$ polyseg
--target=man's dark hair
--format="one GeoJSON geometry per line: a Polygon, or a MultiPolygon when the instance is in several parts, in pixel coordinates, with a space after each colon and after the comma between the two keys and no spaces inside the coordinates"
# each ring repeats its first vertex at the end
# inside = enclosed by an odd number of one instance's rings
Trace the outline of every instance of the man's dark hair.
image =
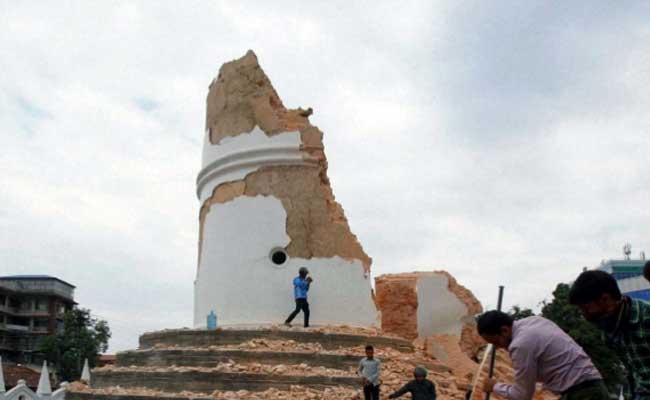
{"type": "Polygon", "coordinates": [[[501,328],[505,326],[512,327],[514,320],[511,316],[501,311],[493,310],[484,313],[477,318],[477,328],[480,335],[497,335],[501,333],[501,328]]]}
{"type": "Polygon", "coordinates": [[[650,261],[647,261],[644,266],[643,274],[646,279],[650,280],[650,261]]]}
{"type": "Polygon", "coordinates": [[[608,294],[616,300],[620,300],[622,296],[620,290],[614,277],[605,271],[593,270],[581,273],[571,287],[569,294],[569,302],[574,305],[580,305],[589,303],[598,300],[604,294],[608,294]]]}
{"type": "Polygon", "coordinates": [[[365,350],[373,350],[374,352],[374,347],[371,345],[366,345],[365,350]]]}

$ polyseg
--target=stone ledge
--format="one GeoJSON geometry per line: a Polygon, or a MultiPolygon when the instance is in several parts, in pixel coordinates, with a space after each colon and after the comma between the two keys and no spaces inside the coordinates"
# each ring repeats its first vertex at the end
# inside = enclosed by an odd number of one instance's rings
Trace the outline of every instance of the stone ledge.
{"type": "Polygon", "coordinates": [[[173,393],[168,396],[163,396],[155,395],[157,396],[141,395],[117,394],[103,394],[83,392],[67,391],[66,394],[66,400],[172,400],[214,400],[211,396],[199,397],[173,396],[173,393]]]}
{"type": "Polygon", "coordinates": [[[231,349],[217,350],[194,350],[172,349],[153,349],[144,351],[125,351],[117,354],[117,366],[121,367],[136,366],[181,366],[214,367],[221,362],[232,360],[238,363],[247,362],[254,362],[271,365],[280,364],[299,364],[303,363],[312,366],[321,366],[331,368],[342,369],[357,366],[361,357],[359,356],[332,354],[299,352],[260,351],[231,349]]]}
{"type": "Polygon", "coordinates": [[[413,346],[408,340],[391,337],[330,333],[281,330],[234,330],[229,329],[223,330],[188,330],[170,330],[146,333],[140,336],[140,349],[152,348],[157,345],[173,347],[202,347],[230,345],[236,345],[250,340],[262,338],[272,340],[291,340],[301,343],[319,343],[324,349],[333,350],[342,347],[353,347],[370,344],[376,347],[388,347],[405,352],[413,352],[413,346]]]}
{"type": "Polygon", "coordinates": [[[308,376],[240,373],[187,371],[155,372],[129,371],[106,371],[96,370],[92,375],[90,387],[99,389],[119,386],[123,388],[132,388],[141,387],[166,392],[181,392],[190,388],[194,391],[210,393],[215,390],[230,390],[235,391],[244,389],[251,391],[263,391],[270,388],[275,388],[281,390],[288,390],[294,385],[306,386],[316,390],[334,386],[359,387],[359,377],[308,376]]]}

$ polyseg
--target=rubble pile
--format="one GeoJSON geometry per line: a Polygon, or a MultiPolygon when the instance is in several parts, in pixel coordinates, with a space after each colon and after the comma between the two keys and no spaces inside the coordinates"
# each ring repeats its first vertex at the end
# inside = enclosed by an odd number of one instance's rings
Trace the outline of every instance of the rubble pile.
{"type": "Polygon", "coordinates": [[[296,385],[291,387],[290,391],[285,391],[274,389],[270,389],[263,392],[251,392],[244,390],[235,392],[229,391],[216,391],[211,394],[215,399],[234,400],[238,399],[247,400],[261,400],[272,399],[295,400],[304,400],[309,399],[320,400],[359,399],[358,391],[353,389],[340,387],[328,388],[322,391],[320,391],[296,385]]]}
{"type": "MultiPolygon", "coordinates": [[[[404,336],[397,334],[383,331],[378,327],[367,327],[343,325],[313,325],[308,328],[297,325],[289,327],[283,324],[262,324],[258,325],[238,325],[220,326],[216,331],[223,330],[227,331],[234,330],[239,330],[244,329],[248,331],[280,331],[303,332],[314,332],[328,334],[339,334],[360,335],[374,337],[380,336],[389,338],[394,337],[400,338],[404,336]]],[[[155,332],[155,333],[178,331],[179,329],[163,329],[155,332]]],[[[184,327],[179,330],[191,330],[190,328],[184,327]]],[[[149,334],[154,332],[145,332],[144,335],[149,334]]]]}
{"type": "Polygon", "coordinates": [[[325,351],[320,343],[302,343],[291,340],[276,340],[254,339],[249,341],[245,342],[240,345],[236,345],[224,346],[228,348],[236,348],[246,350],[282,351],[307,352],[316,352],[320,353],[325,351]]]}
{"type": "MultiPolygon", "coordinates": [[[[469,387],[469,378],[454,376],[451,368],[426,354],[424,347],[416,347],[414,352],[407,353],[387,347],[376,349],[376,357],[382,361],[382,392],[387,393],[397,390],[411,378],[414,367],[420,365],[425,366],[429,371],[429,377],[437,384],[439,399],[463,399],[469,387]]],[[[189,372],[193,371],[212,372],[256,373],[313,376],[355,376],[356,368],[344,370],[330,368],[309,366],[305,364],[291,365],[265,365],[258,363],[244,363],[226,362],[212,368],[200,367],[158,367],[130,366],[126,367],[106,366],[93,371],[170,372],[189,372]]],[[[320,390],[299,386],[292,386],[290,391],[271,389],[261,392],[245,391],[215,391],[211,393],[198,393],[184,392],[187,397],[203,397],[210,396],[216,399],[319,399],[323,400],[336,399],[362,399],[361,384],[358,389],[342,387],[333,387],[320,390]]],[[[365,355],[365,345],[327,351],[323,351],[319,343],[300,343],[290,340],[286,341],[276,340],[255,339],[236,346],[210,346],[209,349],[216,350],[235,348],[245,350],[258,350],[284,352],[306,352],[325,353],[358,356],[360,360],[365,355]]],[[[163,392],[142,388],[132,388],[128,389],[117,387],[97,390],[76,385],[74,391],[82,391],[86,393],[143,395],[161,397],[163,392]]],[[[164,393],[164,396],[184,396],[180,393],[176,394],[164,393]]],[[[175,351],[182,348],[172,347],[175,351]]]]}
{"type": "MultiPolygon", "coordinates": [[[[472,387],[474,377],[478,372],[479,365],[478,360],[482,357],[486,344],[477,332],[474,317],[482,312],[482,306],[471,291],[461,285],[447,271],[435,271],[383,275],[376,278],[376,302],[381,312],[382,327],[385,331],[413,340],[417,350],[427,360],[435,360],[438,366],[447,366],[450,372],[434,375],[433,381],[437,383],[439,391],[447,396],[441,398],[455,398],[459,392],[467,393],[472,387]],[[432,299],[449,304],[448,308],[434,308],[432,313],[430,303],[432,299]],[[438,290],[446,288],[447,294],[438,290]]],[[[514,376],[510,359],[506,351],[499,350],[495,366],[495,377],[504,382],[513,382],[514,376]]],[[[480,389],[480,385],[487,374],[487,362],[479,375],[477,390],[471,399],[484,399],[484,394],[480,389]]],[[[554,399],[558,397],[540,390],[535,396],[536,400],[554,399]]],[[[500,398],[494,394],[493,398],[500,398]]]]}
{"type": "Polygon", "coordinates": [[[159,366],[137,366],[121,367],[113,365],[108,365],[94,370],[96,371],[135,372],[216,372],[241,373],[280,374],[289,374],[307,376],[354,376],[354,370],[343,370],[323,367],[321,366],[310,366],[305,363],[284,365],[285,364],[272,365],[257,363],[238,363],[231,360],[227,362],[220,362],[214,367],[180,366],[171,366],[167,367],[159,366]]]}
{"type": "MultiPolygon", "coordinates": [[[[366,327],[343,325],[314,325],[307,328],[297,325],[288,327],[283,324],[275,324],[267,325],[246,325],[245,330],[262,330],[281,331],[304,332],[313,332],[329,334],[344,334],[370,336],[395,337],[401,337],[400,335],[390,334],[377,327],[366,327]]],[[[229,326],[218,328],[225,330],[233,330],[240,329],[243,327],[234,325],[236,326],[229,326]]]]}
{"type": "MultiPolygon", "coordinates": [[[[277,340],[257,338],[236,345],[232,344],[227,345],[200,347],[191,347],[173,346],[161,344],[156,344],[150,349],[141,349],[135,351],[142,352],[149,352],[155,350],[181,350],[190,352],[195,351],[197,352],[202,351],[211,350],[215,351],[220,350],[235,350],[260,351],[293,352],[298,352],[328,354],[353,355],[361,357],[365,356],[365,346],[362,345],[354,347],[342,347],[335,349],[325,350],[321,344],[316,342],[297,342],[293,340],[277,340]]],[[[391,355],[400,354],[400,352],[389,347],[382,349],[376,349],[378,355],[391,355]]]]}
{"type": "Polygon", "coordinates": [[[82,383],[76,382],[68,386],[73,392],[102,395],[125,396],[148,396],[154,398],[180,398],[222,400],[267,400],[271,399],[286,400],[308,400],[306,399],[321,400],[360,399],[358,390],[341,387],[337,387],[327,388],[323,390],[317,390],[297,385],[292,386],[289,390],[270,389],[260,392],[254,392],[246,390],[232,391],[226,391],[216,390],[211,393],[205,393],[185,391],[177,393],[172,393],[154,390],[146,388],[127,388],[116,387],[101,389],[93,389],[82,383]]]}
{"type": "MultiPolygon", "coordinates": [[[[471,388],[478,365],[468,358],[463,361],[464,367],[456,364],[458,358],[450,357],[445,361],[438,359],[431,354],[430,348],[435,339],[415,340],[414,352],[402,352],[389,347],[376,348],[376,357],[382,361],[382,393],[387,394],[398,389],[412,377],[413,367],[420,365],[429,369],[429,377],[437,386],[438,398],[444,400],[462,400],[471,388]]],[[[192,398],[209,397],[216,399],[283,399],[292,400],[315,399],[326,400],[335,399],[358,400],[362,398],[361,388],[338,387],[334,386],[324,389],[316,389],[298,385],[291,386],[290,390],[280,390],[274,388],[259,392],[245,390],[233,391],[217,390],[211,393],[199,393],[186,391],[177,393],[162,392],[144,388],[124,388],[118,387],[94,389],[76,383],[71,391],[99,394],[127,395],[140,395],[156,397],[188,397],[192,398]]],[[[259,363],[238,363],[229,361],[220,363],[213,368],[201,367],[158,367],[132,366],[124,367],[104,366],[98,371],[167,372],[171,371],[182,372],[194,371],[209,372],[257,373],[270,375],[335,376],[355,376],[355,368],[339,369],[301,364],[288,364],[266,365],[259,363]]],[[[294,352],[351,355],[362,358],[366,347],[362,345],[325,351],[319,343],[299,343],[292,340],[278,340],[254,339],[236,346],[209,346],[210,350],[237,349],[259,351],[294,352]]],[[[495,372],[498,379],[512,383],[513,372],[507,353],[500,349],[498,354],[495,372]]],[[[536,394],[535,400],[546,400],[556,398],[547,393],[536,394]]],[[[485,398],[479,389],[474,395],[473,399],[485,398]]],[[[486,374],[486,367],[480,375],[479,386],[486,374]]],[[[199,351],[198,347],[187,351],[199,351]]],[[[175,350],[183,349],[178,347],[171,347],[175,350]]]]}
{"type": "Polygon", "coordinates": [[[175,393],[167,392],[140,387],[130,388],[123,388],[118,386],[107,388],[92,388],[83,382],[77,381],[67,385],[67,390],[72,393],[77,393],[97,395],[129,396],[148,396],[154,398],[158,398],[162,397],[169,398],[209,398],[210,394],[188,391],[184,391],[175,393]]]}
{"type": "Polygon", "coordinates": [[[455,375],[464,377],[469,376],[473,376],[476,372],[478,368],[478,364],[465,353],[459,345],[459,338],[454,335],[439,335],[428,337],[417,342],[423,348],[426,354],[450,366],[455,374],[455,375]]]}
{"type": "Polygon", "coordinates": [[[155,344],[152,349],[137,350],[143,352],[154,350],[175,350],[194,351],[235,349],[253,351],[280,351],[303,352],[312,352],[325,353],[323,346],[318,343],[306,342],[298,342],[291,340],[272,340],[259,338],[250,340],[237,345],[228,345],[201,347],[192,347],[172,346],[164,344],[155,344]]]}

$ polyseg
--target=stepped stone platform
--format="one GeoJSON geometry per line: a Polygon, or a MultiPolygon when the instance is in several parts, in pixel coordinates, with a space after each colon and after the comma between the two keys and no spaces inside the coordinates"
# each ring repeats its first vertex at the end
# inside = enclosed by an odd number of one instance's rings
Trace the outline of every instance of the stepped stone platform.
{"type": "Polygon", "coordinates": [[[216,330],[212,331],[182,329],[184,330],[169,330],[142,334],[140,338],[140,350],[160,346],[197,347],[219,346],[239,344],[253,339],[282,340],[292,340],[299,343],[319,343],[324,349],[333,350],[343,347],[353,347],[368,344],[378,347],[389,347],[404,352],[413,352],[413,345],[407,340],[394,337],[372,336],[350,334],[272,329],[261,329],[257,330],[235,329],[216,330]]]}
{"type": "MultiPolygon", "coordinates": [[[[83,400],[159,400],[168,400],[171,398],[167,396],[132,395],[112,394],[101,394],[77,392],[71,392],[66,395],[66,399],[83,400]]],[[[182,396],[174,396],[173,400],[215,400],[210,396],[194,396],[190,397],[182,396]]]]}
{"type": "Polygon", "coordinates": [[[107,388],[116,386],[125,387],[141,387],[168,392],[181,392],[190,388],[195,392],[211,392],[215,390],[229,390],[233,391],[244,389],[251,391],[263,391],[270,388],[275,388],[287,391],[293,385],[300,385],[318,389],[322,389],[332,386],[338,386],[359,387],[359,378],[342,376],[309,376],[255,373],[238,373],[191,371],[148,372],[132,371],[98,371],[92,376],[91,386],[95,388],[107,388]]]}
{"type": "Polygon", "coordinates": [[[296,386],[319,390],[330,388],[359,388],[359,378],[353,373],[360,359],[359,350],[368,343],[379,348],[390,348],[401,353],[413,354],[414,348],[410,342],[401,338],[373,335],[273,328],[239,329],[220,329],[212,331],[183,329],[147,333],[140,336],[140,349],[118,353],[115,367],[106,367],[93,370],[87,390],[69,390],[68,400],[151,400],[155,398],[194,399],[207,398],[214,391],[236,391],[261,392],[271,389],[288,390],[296,386]],[[251,344],[274,344],[274,347],[250,348],[251,344]],[[152,391],[145,396],[139,394],[147,391],[152,391]],[[250,369],[254,364],[256,369],[250,369]]]}
{"type": "Polygon", "coordinates": [[[257,351],[233,349],[217,349],[213,350],[191,349],[152,349],[143,351],[128,351],[117,354],[117,364],[127,366],[179,366],[214,367],[221,363],[232,361],[239,363],[250,363],[254,362],[267,365],[288,364],[306,364],[312,366],[320,366],[330,368],[344,369],[358,366],[359,357],[350,355],[319,353],[294,352],[257,351]]]}

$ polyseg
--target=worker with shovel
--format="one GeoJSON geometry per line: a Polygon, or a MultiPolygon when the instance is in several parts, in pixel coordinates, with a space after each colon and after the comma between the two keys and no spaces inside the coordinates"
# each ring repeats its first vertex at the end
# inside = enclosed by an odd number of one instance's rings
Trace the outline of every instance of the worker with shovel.
{"type": "Polygon", "coordinates": [[[477,329],[481,337],[497,348],[504,348],[509,351],[515,373],[514,384],[510,385],[489,378],[484,381],[483,390],[488,393],[493,392],[508,400],[531,400],[534,394],[537,382],[542,382],[546,389],[562,396],[562,400],[609,400],[609,394],[600,374],[582,348],[553,322],[542,317],[534,316],[515,321],[510,315],[500,311],[488,311],[477,318],[477,329]]]}

